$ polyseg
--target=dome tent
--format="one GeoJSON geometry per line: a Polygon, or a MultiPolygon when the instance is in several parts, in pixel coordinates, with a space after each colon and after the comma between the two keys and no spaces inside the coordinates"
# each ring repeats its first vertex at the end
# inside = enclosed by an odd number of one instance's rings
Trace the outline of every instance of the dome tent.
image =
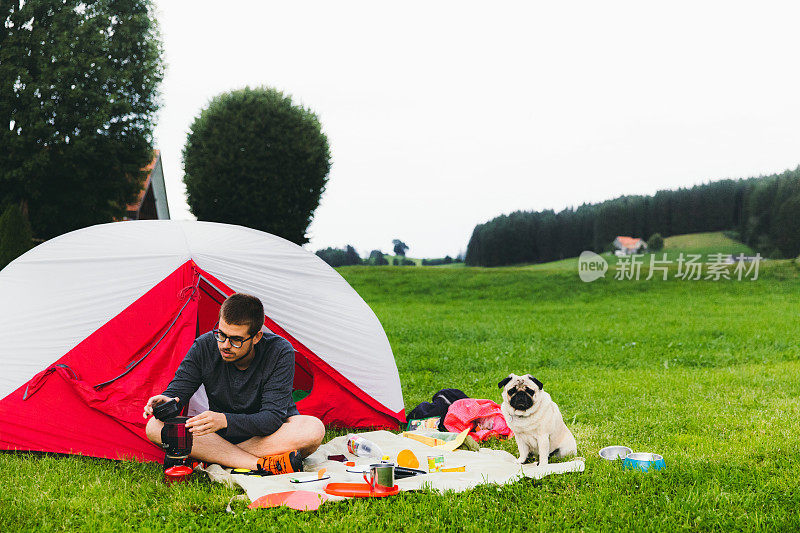
{"type": "MultiPolygon", "coordinates": [[[[145,438],[142,408],[147,398],[164,390],[196,336],[214,327],[221,302],[233,292],[246,292],[261,298],[265,308],[265,328],[286,338],[296,350],[294,388],[309,394],[297,403],[300,413],[314,415],[331,426],[396,428],[405,418],[399,375],[386,335],[371,309],[337,272],[315,255],[284,239],[248,228],[208,222],[160,220],[111,223],[78,230],[43,243],[12,262],[0,274],[0,319],[12,338],[0,345],[0,449],[35,450],[113,458],[134,457],[140,460],[161,460],[164,453],[145,438]]],[[[207,403],[202,386],[189,403],[190,413],[205,410],[207,403]]]]}

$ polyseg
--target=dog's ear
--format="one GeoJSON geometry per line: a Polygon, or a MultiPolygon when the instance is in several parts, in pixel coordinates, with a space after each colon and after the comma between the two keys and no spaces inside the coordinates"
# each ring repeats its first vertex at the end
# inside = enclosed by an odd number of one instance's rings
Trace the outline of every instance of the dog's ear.
{"type": "Polygon", "coordinates": [[[529,374],[526,376],[538,386],[540,390],[543,390],[543,385],[540,381],[529,374]]]}
{"type": "Polygon", "coordinates": [[[511,376],[505,378],[498,383],[498,387],[500,388],[504,388],[506,384],[508,384],[511,380],[512,379],[511,376]]]}

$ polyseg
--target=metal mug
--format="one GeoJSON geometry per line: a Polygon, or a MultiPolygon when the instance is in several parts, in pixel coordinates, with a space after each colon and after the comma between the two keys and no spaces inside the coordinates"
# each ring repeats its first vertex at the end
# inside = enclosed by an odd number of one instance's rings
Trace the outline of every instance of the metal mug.
{"type": "Polygon", "coordinates": [[[370,465],[369,478],[365,472],[363,478],[369,485],[372,492],[385,492],[391,490],[394,486],[394,473],[395,465],[390,463],[379,463],[370,465]]]}

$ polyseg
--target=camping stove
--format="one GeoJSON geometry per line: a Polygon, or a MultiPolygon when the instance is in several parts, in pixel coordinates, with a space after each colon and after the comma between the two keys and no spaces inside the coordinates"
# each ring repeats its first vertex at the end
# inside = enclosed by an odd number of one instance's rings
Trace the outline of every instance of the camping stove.
{"type": "Polygon", "coordinates": [[[193,440],[192,435],[186,425],[187,417],[181,416],[165,419],[161,434],[162,445],[165,449],[164,467],[167,468],[178,465],[185,465],[191,452],[193,440]]]}

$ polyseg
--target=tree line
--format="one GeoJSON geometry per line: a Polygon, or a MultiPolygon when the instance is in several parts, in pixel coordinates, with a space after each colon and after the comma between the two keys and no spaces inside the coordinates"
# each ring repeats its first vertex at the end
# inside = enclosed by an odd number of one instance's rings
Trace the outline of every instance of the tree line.
{"type": "Polygon", "coordinates": [[[780,174],[736,180],[728,179],[676,190],[662,190],[651,196],[624,196],[596,204],[584,204],[577,208],[568,208],[561,211],[519,211],[497,217],[475,227],[467,248],[466,264],[473,266],[497,266],[524,263],[540,263],[578,256],[584,250],[599,252],[608,251],[615,237],[621,235],[645,238],[655,233],[665,237],[689,233],[717,231],[733,231],[736,237],[767,257],[796,257],[800,251],[800,167],[780,174]]]}
{"type": "MultiPolygon", "coordinates": [[[[403,252],[392,259],[391,264],[381,250],[372,250],[367,258],[362,259],[352,245],[347,245],[343,248],[330,247],[316,251],[315,254],[333,267],[358,265],[375,266],[393,265],[398,266],[416,266],[416,262],[404,256],[408,246],[401,241],[394,239],[394,252],[403,252]]],[[[448,255],[443,258],[422,259],[421,264],[425,266],[433,266],[457,263],[463,263],[463,253],[454,259],[448,255]]]]}
{"type": "MultiPolygon", "coordinates": [[[[367,258],[362,259],[352,245],[346,245],[344,249],[330,247],[316,251],[315,254],[322,259],[328,264],[333,267],[358,265],[381,266],[390,264],[381,250],[372,250],[367,258]]],[[[401,263],[395,260],[394,265],[415,265],[414,261],[402,259],[406,260],[401,263]]]]}

